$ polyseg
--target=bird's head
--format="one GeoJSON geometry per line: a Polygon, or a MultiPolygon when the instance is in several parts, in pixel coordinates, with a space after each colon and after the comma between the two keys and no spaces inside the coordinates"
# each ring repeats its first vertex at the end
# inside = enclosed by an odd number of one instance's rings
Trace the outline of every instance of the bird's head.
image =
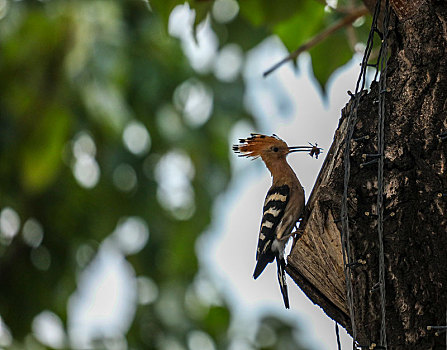
{"type": "Polygon", "coordinates": [[[288,154],[293,152],[310,151],[312,147],[304,146],[297,146],[289,147],[286,142],[285,142],[276,135],[269,136],[260,134],[252,134],[249,138],[239,140],[240,144],[233,146],[233,151],[243,157],[250,157],[254,159],[261,157],[264,162],[273,162],[279,160],[285,159],[288,154]]]}

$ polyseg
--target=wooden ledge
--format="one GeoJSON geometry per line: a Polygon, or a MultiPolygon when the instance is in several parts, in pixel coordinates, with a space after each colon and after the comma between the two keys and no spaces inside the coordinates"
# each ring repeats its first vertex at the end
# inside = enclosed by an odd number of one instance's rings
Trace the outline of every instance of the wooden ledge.
{"type": "MultiPolygon", "coordinates": [[[[340,179],[342,167],[344,146],[343,142],[346,131],[346,119],[342,119],[334,136],[334,140],[321,169],[307,204],[305,213],[300,227],[303,231],[301,238],[297,240],[288,257],[287,272],[308,297],[315,303],[322,307],[326,314],[350,331],[350,321],[348,308],[346,302],[346,291],[341,244],[340,232],[334,219],[334,214],[338,218],[339,212],[334,213],[334,199],[340,201],[340,179]]],[[[346,107],[343,114],[346,115],[346,107]]]]}

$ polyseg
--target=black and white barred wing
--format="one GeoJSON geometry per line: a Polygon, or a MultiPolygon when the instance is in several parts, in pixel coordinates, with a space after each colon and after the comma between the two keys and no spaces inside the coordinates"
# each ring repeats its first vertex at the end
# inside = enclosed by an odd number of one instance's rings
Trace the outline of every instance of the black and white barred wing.
{"type": "Polygon", "coordinates": [[[272,262],[278,256],[278,252],[271,248],[275,241],[278,226],[282,219],[290,196],[290,187],[284,184],[283,186],[271,188],[268,192],[264,203],[263,212],[263,216],[260,229],[256,256],[257,264],[253,275],[255,279],[262,273],[268,263],[272,262]]]}

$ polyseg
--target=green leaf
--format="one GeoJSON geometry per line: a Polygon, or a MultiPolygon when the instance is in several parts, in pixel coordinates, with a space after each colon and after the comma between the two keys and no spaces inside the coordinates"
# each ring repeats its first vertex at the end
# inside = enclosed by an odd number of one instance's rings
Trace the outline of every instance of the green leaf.
{"type": "Polygon", "coordinates": [[[324,11],[324,7],[316,1],[312,0],[313,1],[302,1],[300,9],[290,18],[277,24],[273,29],[274,33],[278,35],[289,51],[293,51],[299,47],[302,44],[324,29],[327,15],[324,11]]]}
{"type": "Polygon", "coordinates": [[[234,43],[239,45],[244,51],[247,51],[255,46],[269,36],[270,32],[264,27],[254,27],[249,21],[244,18],[240,16],[236,16],[236,18],[228,24],[224,25],[216,23],[212,23],[213,29],[219,37],[219,41],[222,45],[228,42],[234,43]]]}
{"type": "Polygon", "coordinates": [[[348,44],[344,30],[339,30],[311,49],[310,52],[312,59],[312,65],[315,77],[322,88],[325,92],[325,85],[330,76],[335,70],[348,62],[352,57],[352,51],[348,44]]]}
{"type": "Polygon", "coordinates": [[[244,0],[239,1],[240,11],[241,15],[248,19],[253,25],[258,26],[264,25],[267,26],[273,26],[288,19],[301,12],[310,4],[323,8],[324,6],[313,0],[281,0],[277,1],[263,0],[244,0]]]}
{"type": "Polygon", "coordinates": [[[30,192],[40,192],[52,183],[55,178],[62,163],[62,152],[67,139],[70,121],[70,116],[66,110],[57,106],[52,106],[46,110],[40,120],[38,116],[35,116],[36,120],[35,126],[29,137],[25,142],[22,155],[22,182],[24,187],[30,192]]]}

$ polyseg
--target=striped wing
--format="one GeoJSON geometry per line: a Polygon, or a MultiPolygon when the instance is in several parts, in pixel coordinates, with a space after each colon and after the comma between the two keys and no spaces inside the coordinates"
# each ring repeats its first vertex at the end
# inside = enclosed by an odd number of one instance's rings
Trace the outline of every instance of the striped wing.
{"type": "Polygon", "coordinates": [[[268,191],[264,204],[263,211],[263,216],[260,229],[256,258],[258,262],[258,266],[254,274],[255,278],[260,274],[267,264],[273,261],[276,255],[272,250],[272,245],[276,237],[276,231],[279,224],[284,215],[285,210],[290,196],[290,189],[288,185],[283,185],[283,186],[272,188],[268,191]]]}

